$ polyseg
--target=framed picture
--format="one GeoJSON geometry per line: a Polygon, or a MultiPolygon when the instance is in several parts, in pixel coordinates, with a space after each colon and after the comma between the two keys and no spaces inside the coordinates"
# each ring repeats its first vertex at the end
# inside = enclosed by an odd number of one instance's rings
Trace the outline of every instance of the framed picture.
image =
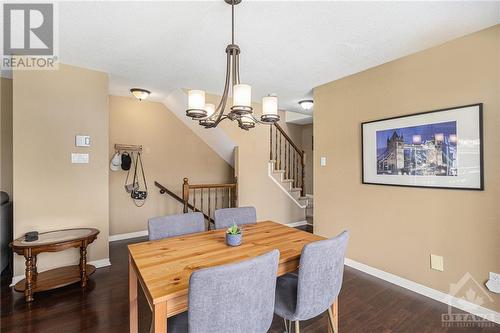
{"type": "Polygon", "coordinates": [[[482,118],[482,104],[474,104],[390,118],[361,123],[362,139],[362,184],[371,184],[468,190],[484,190],[483,177],[482,118]]]}

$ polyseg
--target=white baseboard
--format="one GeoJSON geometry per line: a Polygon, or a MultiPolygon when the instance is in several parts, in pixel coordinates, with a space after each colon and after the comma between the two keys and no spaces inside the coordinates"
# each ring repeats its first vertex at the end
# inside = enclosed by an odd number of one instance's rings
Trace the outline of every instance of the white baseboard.
{"type": "Polygon", "coordinates": [[[148,236],[148,230],[142,230],[142,231],[127,233],[112,235],[109,236],[109,242],[123,240],[140,237],[148,236]]]}
{"type": "Polygon", "coordinates": [[[111,263],[109,258],[106,258],[104,259],[92,261],[89,261],[88,264],[93,265],[97,268],[108,267],[106,266],[111,266],[111,263]]]}
{"type": "Polygon", "coordinates": [[[500,313],[477,305],[460,298],[455,297],[450,295],[415,282],[398,276],[361,263],[351,259],[345,258],[345,265],[356,269],[381,279],[417,293],[467,312],[482,318],[484,318],[494,322],[500,325],[500,313]]]}
{"type": "MultiPolygon", "coordinates": [[[[88,262],[89,265],[93,265],[97,268],[99,268],[106,267],[111,265],[110,259],[108,258],[104,258],[106,259],[102,259],[88,262]]],[[[18,276],[13,276],[11,285],[9,286],[12,287],[16,284],[16,283],[25,278],[25,275],[16,275],[18,276]]]]}
{"type": "Polygon", "coordinates": [[[287,226],[292,227],[296,227],[306,225],[308,224],[306,220],[304,220],[302,221],[295,222],[284,224],[287,226]]]}

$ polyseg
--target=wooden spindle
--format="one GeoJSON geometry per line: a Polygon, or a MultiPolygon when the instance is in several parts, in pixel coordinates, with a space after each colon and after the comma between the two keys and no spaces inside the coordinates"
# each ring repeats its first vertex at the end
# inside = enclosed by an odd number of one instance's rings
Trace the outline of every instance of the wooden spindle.
{"type": "Polygon", "coordinates": [[[201,193],[200,205],[201,205],[200,211],[203,212],[204,210],[203,211],[204,206],[203,203],[204,199],[203,201],[204,197],[203,199],[204,195],[204,189],[202,189],[204,188],[200,189],[201,193]]]}
{"type": "Polygon", "coordinates": [[[215,188],[215,209],[213,210],[217,210],[218,204],[218,188],[215,188]]]}
{"type": "Polygon", "coordinates": [[[273,159],[272,146],[273,148],[272,139],[272,126],[269,126],[270,130],[270,161],[274,160],[273,159]]]}
{"type": "Polygon", "coordinates": [[[286,153],[287,149],[286,148],[287,141],[285,139],[285,157],[284,155],[285,173],[282,175],[286,178],[284,179],[288,179],[288,173],[287,175],[288,169],[288,165],[286,157],[286,153]]]}
{"type": "Polygon", "coordinates": [[[278,148],[278,131],[276,127],[275,129],[275,149],[274,156],[275,162],[274,166],[275,170],[279,169],[278,160],[277,162],[278,148]]]}
{"type": "Polygon", "coordinates": [[[281,143],[282,139],[282,135],[280,133],[279,140],[279,170],[282,170],[282,141],[281,143]]]}
{"type": "Polygon", "coordinates": [[[305,175],[304,168],[305,170],[305,155],[304,151],[302,151],[301,162],[301,188],[302,188],[301,192],[301,196],[304,197],[305,195],[304,181],[305,175]]]}
{"type": "Polygon", "coordinates": [[[291,165],[290,161],[291,147],[291,146],[292,145],[288,144],[288,163],[287,161],[288,167],[288,179],[291,179],[291,168],[290,163],[291,165]]]}
{"type": "Polygon", "coordinates": [[[188,178],[184,178],[183,181],[183,202],[184,206],[183,208],[183,212],[186,213],[188,212],[189,192],[189,187],[188,178]]]}
{"type": "Polygon", "coordinates": [[[193,192],[193,207],[194,207],[193,211],[196,211],[196,189],[194,189],[193,192]]]}
{"type": "Polygon", "coordinates": [[[209,219],[212,217],[211,212],[211,188],[208,188],[208,215],[209,219]]]}
{"type": "Polygon", "coordinates": [[[293,179],[294,179],[293,184],[294,186],[292,187],[296,187],[297,181],[296,165],[296,161],[297,157],[296,156],[296,152],[294,148],[293,153],[293,166],[292,164],[293,172],[293,179]]]}

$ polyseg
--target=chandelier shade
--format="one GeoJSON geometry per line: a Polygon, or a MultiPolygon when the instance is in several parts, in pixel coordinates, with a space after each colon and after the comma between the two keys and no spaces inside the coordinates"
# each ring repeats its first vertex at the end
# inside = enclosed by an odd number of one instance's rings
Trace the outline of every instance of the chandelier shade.
{"type": "Polygon", "coordinates": [[[262,106],[263,111],[259,120],[253,114],[251,86],[240,82],[239,60],[240,50],[239,46],[234,43],[234,6],[241,2],[241,0],[225,0],[225,2],[231,5],[232,21],[232,38],[231,43],[226,48],[226,72],[224,88],[222,96],[217,106],[210,104],[205,104],[205,92],[202,90],[188,90],[188,108],[186,111],[186,115],[194,120],[198,120],[200,125],[206,128],[212,128],[217,126],[222,120],[227,119],[233,121],[237,121],[239,127],[245,130],[248,130],[256,126],[256,123],[269,124],[279,121],[278,106],[278,100],[276,96],[271,96],[264,97],[262,106]],[[231,94],[232,100],[232,105],[226,114],[225,110],[231,94]]]}
{"type": "Polygon", "coordinates": [[[263,98],[262,105],[262,113],[261,120],[262,122],[271,123],[275,121],[279,120],[278,109],[278,100],[276,96],[274,96],[270,95],[263,98]]]}
{"type": "Polygon", "coordinates": [[[202,118],[207,116],[207,112],[205,109],[205,92],[201,90],[189,90],[188,95],[188,109],[186,113],[189,117],[196,118],[202,118]]]}

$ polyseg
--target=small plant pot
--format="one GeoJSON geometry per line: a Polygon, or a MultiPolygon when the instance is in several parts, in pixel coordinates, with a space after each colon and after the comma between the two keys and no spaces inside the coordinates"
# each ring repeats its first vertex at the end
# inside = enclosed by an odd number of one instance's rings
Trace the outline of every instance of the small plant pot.
{"type": "Polygon", "coordinates": [[[242,233],[234,235],[232,234],[227,234],[226,232],[226,244],[230,246],[238,246],[241,244],[242,240],[242,233]]]}

